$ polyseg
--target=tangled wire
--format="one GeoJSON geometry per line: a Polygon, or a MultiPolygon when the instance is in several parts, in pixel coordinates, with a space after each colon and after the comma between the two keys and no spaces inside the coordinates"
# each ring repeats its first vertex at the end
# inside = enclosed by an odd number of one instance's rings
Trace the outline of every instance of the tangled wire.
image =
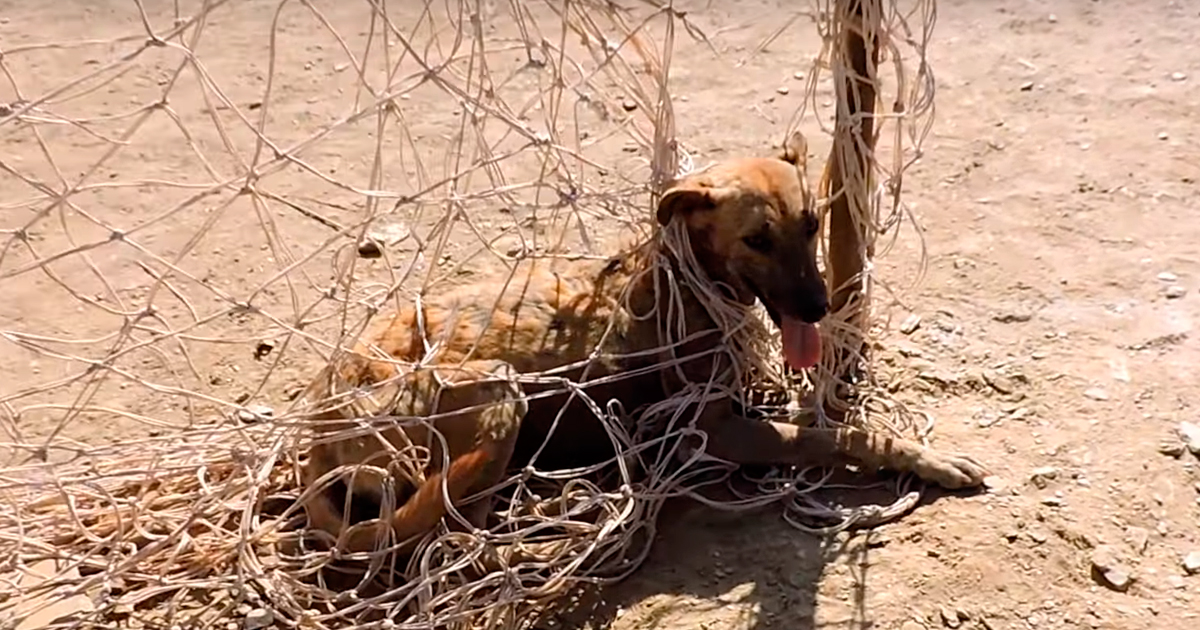
{"type": "MultiPolygon", "coordinates": [[[[39,150],[44,166],[0,156],[0,171],[23,192],[5,196],[0,253],[0,281],[24,310],[0,331],[12,360],[37,365],[0,389],[0,454],[9,460],[0,476],[0,627],[33,628],[60,617],[59,627],[204,627],[233,620],[250,629],[280,624],[309,628],[520,627],[578,586],[623,579],[646,559],[658,512],[667,498],[686,496],[732,511],[782,503],[789,522],[817,534],[886,521],[913,506],[918,495],[904,490],[891,506],[849,509],[829,505],[814,494],[827,480],[815,471],[781,470],[754,480],[700,455],[680,457],[678,443],[692,431],[681,410],[714,396],[733,396],[749,406],[787,405],[844,411],[842,420],[925,437],[932,423],[890,398],[851,339],[870,334],[851,313],[832,313],[824,327],[826,358],[812,376],[796,378],[781,371],[778,343],[764,321],[724,312],[716,295],[701,295],[724,331],[742,390],[716,391],[697,385],[633,418],[612,401],[591,400],[583,387],[572,387],[627,448],[605,469],[516,475],[502,526],[482,533],[436,529],[403,566],[385,551],[346,558],[312,545],[305,534],[298,469],[308,439],[303,408],[276,410],[256,401],[289,399],[331,354],[353,342],[377,315],[486,265],[503,270],[523,258],[595,257],[620,230],[660,241],[685,263],[692,256],[683,230],[648,231],[646,208],[669,181],[698,166],[676,136],[668,82],[677,29],[708,46],[707,38],[682,10],[649,0],[627,9],[602,0],[502,4],[457,0],[393,5],[375,0],[330,9],[305,0],[270,5],[210,0],[164,13],[130,1],[140,31],[107,41],[38,42],[0,50],[11,99],[0,106],[0,135],[39,150]],[[244,67],[222,55],[222,24],[267,20],[263,59],[244,67]],[[44,325],[37,313],[76,306],[82,314],[69,331],[44,325]],[[68,63],[75,77],[50,82],[35,71],[46,60],[68,63]],[[253,360],[238,364],[225,358],[227,347],[253,347],[253,360]],[[734,501],[715,499],[704,490],[720,483],[736,490],[734,501]],[[851,392],[835,383],[852,365],[862,368],[851,392]],[[119,112],[101,93],[128,96],[135,106],[119,112]],[[213,244],[220,264],[198,263],[197,254],[213,244]],[[320,81],[305,76],[315,62],[334,69],[320,81]],[[107,445],[95,440],[98,423],[120,437],[107,445]],[[260,81],[226,82],[227,73],[245,70],[260,81]],[[317,100],[332,102],[320,117],[307,111],[317,100]],[[132,197],[145,211],[111,203],[132,197]],[[288,53],[318,50],[313,62],[288,53]]],[[[824,45],[807,74],[807,93],[784,137],[804,119],[822,80],[848,85],[847,28],[878,44],[894,75],[886,82],[882,63],[871,80],[893,98],[890,114],[875,114],[874,135],[889,140],[868,156],[867,169],[852,167],[864,141],[834,143],[843,189],[832,188],[826,171],[822,209],[844,194],[863,233],[860,310],[872,297],[872,261],[906,213],[899,197],[901,176],[927,131],[932,109],[932,79],[923,54],[934,21],[933,2],[863,1],[859,18],[845,1],[819,0],[767,37],[755,55],[806,17],[818,26],[824,45]]],[[[861,130],[863,115],[847,110],[851,97],[838,87],[835,138],[861,130]]]]}

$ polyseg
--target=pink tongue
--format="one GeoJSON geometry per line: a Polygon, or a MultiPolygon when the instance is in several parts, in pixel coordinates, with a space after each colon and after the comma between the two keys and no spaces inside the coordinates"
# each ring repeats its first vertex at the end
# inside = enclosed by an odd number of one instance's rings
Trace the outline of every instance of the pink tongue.
{"type": "Polygon", "coordinates": [[[781,330],[783,351],[784,357],[789,366],[796,370],[812,368],[820,361],[821,346],[819,333],[816,325],[804,322],[798,319],[785,316],[781,318],[781,330]]]}

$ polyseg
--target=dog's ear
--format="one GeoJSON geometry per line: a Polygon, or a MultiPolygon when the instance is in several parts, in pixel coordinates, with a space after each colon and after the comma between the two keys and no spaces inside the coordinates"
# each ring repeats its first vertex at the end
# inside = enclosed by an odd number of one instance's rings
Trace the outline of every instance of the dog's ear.
{"type": "Polygon", "coordinates": [[[779,159],[791,163],[803,172],[806,167],[808,146],[806,138],[803,133],[798,130],[793,132],[784,144],[778,155],[779,159]]]}
{"type": "Polygon", "coordinates": [[[712,182],[705,179],[699,180],[685,180],[673,186],[665,192],[658,204],[656,212],[656,220],[663,226],[667,225],[676,214],[684,216],[693,212],[713,209],[723,200],[736,193],[733,189],[712,186],[712,182]]]}

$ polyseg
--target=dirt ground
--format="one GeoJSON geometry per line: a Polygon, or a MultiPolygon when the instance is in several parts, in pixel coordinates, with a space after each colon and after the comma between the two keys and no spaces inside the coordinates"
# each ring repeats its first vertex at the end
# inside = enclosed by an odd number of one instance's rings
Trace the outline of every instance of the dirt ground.
{"type": "MultiPolygon", "coordinates": [[[[884,345],[885,371],[906,383],[898,395],[935,415],[935,446],[974,455],[992,467],[1003,483],[988,494],[930,496],[917,510],[871,533],[824,542],[789,527],[772,508],[754,515],[726,515],[693,505],[668,516],[650,563],[625,583],[609,589],[586,625],[626,630],[660,628],[856,629],[1195,628],[1200,624],[1200,575],[1187,575],[1182,559],[1200,549],[1200,459],[1175,447],[1180,422],[1197,422],[1200,352],[1194,325],[1200,314],[1200,224],[1191,224],[1199,205],[1200,9],[1187,1],[1126,3],[1095,0],[941,0],[929,58],[937,78],[935,127],[903,185],[922,225],[930,264],[919,286],[907,288],[918,271],[919,240],[910,228],[880,263],[882,281],[903,290],[890,314],[897,323],[915,313],[921,324],[908,335],[894,327],[884,345]],[[1114,587],[1123,570],[1131,583],[1114,587]]],[[[202,404],[173,393],[172,385],[218,398],[280,403],[317,362],[315,356],[281,365],[252,360],[255,334],[224,317],[194,330],[211,342],[190,353],[191,368],[173,357],[142,355],[128,369],[168,387],[157,393],[115,379],[94,392],[73,384],[41,393],[29,389],[64,378],[80,367],[0,340],[1,395],[26,411],[3,427],[22,441],[45,439],[60,424],[63,406],[81,397],[128,413],[120,421],[80,419],[66,434],[83,441],[122,440],[146,431],[145,417],[181,425],[202,404]]],[[[803,90],[793,73],[806,69],[820,42],[803,22],[756,55],[749,54],[779,26],[786,2],[747,1],[690,5],[690,17],[712,36],[720,56],[681,37],[672,74],[679,136],[705,159],[758,152],[777,139],[803,90]]],[[[179,255],[195,274],[196,308],[202,312],[258,290],[268,305],[297,310],[325,285],[306,275],[290,286],[270,279],[281,261],[325,251],[305,268],[327,275],[333,250],[348,244],[314,221],[281,222],[243,203],[224,215],[215,209],[174,216],[135,236],[140,247],[166,257],[179,255]],[[185,240],[209,219],[213,226],[198,245],[185,240]]],[[[101,247],[55,266],[56,276],[28,272],[1,279],[0,329],[80,340],[72,348],[104,347],[127,319],[117,311],[140,300],[151,281],[128,248],[101,247]]],[[[279,127],[306,133],[342,112],[326,95],[352,93],[353,78],[328,61],[336,44],[317,38],[311,20],[285,18],[272,101],[279,127]]],[[[0,51],[35,42],[137,34],[139,19],[132,2],[0,2],[0,51]]],[[[275,3],[246,3],[233,19],[215,16],[201,58],[233,101],[245,104],[261,96],[266,62],[249,54],[269,32],[275,3]]],[[[158,117],[95,179],[201,181],[201,165],[166,118],[158,117]]],[[[105,62],[117,47],[41,51],[3,59],[27,99],[105,62]]],[[[196,191],[147,186],[93,190],[84,205],[113,225],[135,225],[196,191]]],[[[164,65],[148,64],[86,99],[92,115],[122,116],[160,90],[164,65]]],[[[61,124],[42,134],[64,178],[81,176],[100,155],[95,139],[61,124]]],[[[36,136],[0,126],[0,162],[55,182],[36,136]]],[[[370,148],[346,132],[330,138],[311,156],[312,164],[366,177],[370,148]]],[[[104,230],[75,216],[39,226],[30,238],[45,250],[104,236],[104,230]]],[[[303,188],[282,176],[274,192],[353,206],[362,198],[335,187],[303,188]]],[[[33,190],[8,172],[0,173],[0,208],[16,208],[33,190]]],[[[437,142],[441,113],[435,104],[413,128],[437,142]]],[[[31,260],[10,243],[0,259],[0,275],[31,260]]],[[[358,3],[324,7],[342,25],[362,17],[358,3]]],[[[194,113],[205,106],[181,85],[171,105],[194,113]]],[[[0,214],[0,228],[12,230],[30,219],[9,209],[0,214]]],[[[151,3],[151,15],[167,15],[169,2],[151,3]]],[[[5,83],[0,102],[17,100],[5,83]]],[[[354,212],[329,206],[334,219],[354,212]]],[[[234,143],[253,139],[235,130],[234,143]]]]}

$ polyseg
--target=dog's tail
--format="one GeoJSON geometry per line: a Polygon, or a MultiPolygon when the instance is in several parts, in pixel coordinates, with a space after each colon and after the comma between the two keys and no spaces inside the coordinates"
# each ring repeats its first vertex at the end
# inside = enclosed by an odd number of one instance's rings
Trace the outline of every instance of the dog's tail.
{"type": "Polygon", "coordinates": [[[442,481],[445,480],[446,492],[450,502],[457,505],[480,477],[491,458],[485,448],[479,448],[454,459],[444,473],[440,471],[429,477],[393,516],[390,521],[398,543],[432,529],[447,512],[447,505],[444,499],[442,481]]]}
{"type": "Polygon", "coordinates": [[[457,505],[480,477],[491,458],[485,448],[479,448],[453,460],[446,471],[439,471],[428,478],[390,518],[371,527],[357,527],[350,530],[343,541],[344,547],[353,552],[369,551],[375,548],[379,538],[387,531],[383,528],[390,527],[394,535],[393,541],[401,546],[396,550],[405,554],[415,547],[416,537],[432,529],[447,512],[447,504],[443,492],[443,479],[450,503],[457,505]]]}

